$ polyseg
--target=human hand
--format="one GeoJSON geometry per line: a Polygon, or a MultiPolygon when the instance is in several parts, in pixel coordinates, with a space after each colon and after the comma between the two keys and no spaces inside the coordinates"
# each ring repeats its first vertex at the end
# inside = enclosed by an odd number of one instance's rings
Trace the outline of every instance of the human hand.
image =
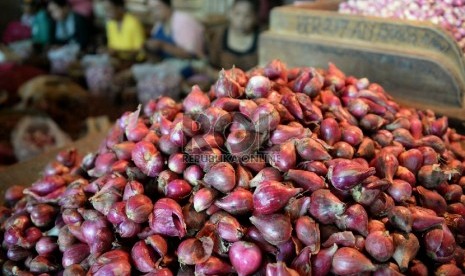
{"type": "Polygon", "coordinates": [[[147,41],[146,44],[147,49],[154,51],[158,51],[163,49],[164,43],[163,41],[154,39],[151,39],[147,41]]]}

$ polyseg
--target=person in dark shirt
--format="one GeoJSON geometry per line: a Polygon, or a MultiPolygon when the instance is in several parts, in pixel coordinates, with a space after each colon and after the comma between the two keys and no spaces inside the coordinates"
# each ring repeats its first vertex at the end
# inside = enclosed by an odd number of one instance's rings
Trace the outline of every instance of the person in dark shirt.
{"type": "Polygon", "coordinates": [[[52,45],[62,45],[72,43],[77,43],[83,49],[85,49],[89,41],[89,25],[86,19],[77,13],[73,12],[67,0],[50,0],[48,6],[48,10],[53,20],[52,29],[52,45]]]}
{"type": "Polygon", "coordinates": [[[229,16],[229,25],[216,31],[213,36],[209,51],[210,64],[217,69],[223,68],[228,69],[234,66],[244,70],[248,70],[257,65],[258,61],[258,40],[259,32],[257,24],[257,15],[259,8],[258,1],[254,0],[235,0],[231,9],[229,16]]]}

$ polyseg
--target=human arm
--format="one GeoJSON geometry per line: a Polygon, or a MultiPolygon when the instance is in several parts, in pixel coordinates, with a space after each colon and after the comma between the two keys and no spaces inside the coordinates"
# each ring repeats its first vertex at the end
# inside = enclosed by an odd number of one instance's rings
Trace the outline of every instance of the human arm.
{"type": "Polygon", "coordinates": [[[187,59],[196,57],[197,56],[191,53],[190,53],[182,48],[170,43],[160,40],[155,39],[151,39],[147,41],[146,46],[150,51],[156,52],[160,51],[165,53],[176,58],[183,59],[187,59]]]}

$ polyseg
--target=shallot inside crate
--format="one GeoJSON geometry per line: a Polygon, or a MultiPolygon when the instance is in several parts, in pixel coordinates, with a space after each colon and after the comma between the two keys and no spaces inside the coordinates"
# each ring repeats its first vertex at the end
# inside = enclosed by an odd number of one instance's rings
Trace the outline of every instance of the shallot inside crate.
{"type": "Polygon", "coordinates": [[[439,27],[431,23],[341,14],[336,11],[339,1],[318,1],[314,3],[276,8],[272,11],[269,31],[263,33],[260,39],[260,65],[274,58],[279,58],[290,66],[310,66],[327,68],[329,62],[333,62],[349,75],[357,77],[367,77],[370,81],[379,83],[401,104],[423,109],[431,109],[438,113],[457,119],[464,120],[465,64],[463,53],[453,38],[439,27]]]}

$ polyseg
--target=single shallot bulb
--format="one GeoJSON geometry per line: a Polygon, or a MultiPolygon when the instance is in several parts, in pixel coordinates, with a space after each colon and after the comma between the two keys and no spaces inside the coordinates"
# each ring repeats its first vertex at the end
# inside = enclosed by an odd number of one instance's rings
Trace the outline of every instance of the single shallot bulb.
{"type": "Polygon", "coordinates": [[[405,272],[408,267],[410,261],[414,259],[420,248],[419,242],[416,236],[411,233],[407,234],[393,233],[392,236],[394,241],[395,249],[393,256],[393,258],[399,266],[401,272],[405,272]]]}
{"type": "Polygon", "coordinates": [[[298,218],[295,224],[295,229],[298,239],[304,243],[308,247],[312,253],[317,253],[320,249],[320,232],[318,224],[311,217],[305,216],[301,216],[303,217],[298,218]]]}
{"type": "Polygon", "coordinates": [[[420,261],[415,259],[411,263],[413,264],[409,267],[408,271],[409,275],[420,276],[424,275],[428,275],[428,269],[425,264],[420,261]]]}
{"type": "Polygon", "coordinates": [[[205,210],[209,208],[213,203],[217,195],[217,191],[211,188],[206,187],[201,189],[196,192],[193,199],[194,209],[198,212],[204,211],[205,210]]]}
{"type": "Polygon", "coordinates": [[[313,192],[315,191],[326,187],[326,185],[323,178],[319,176],[315,173],[310,171],[299,170],[289,169],[285,175],[285,180],[292,180],[299,187],[303,189],[303,191],[308,191],[313,192]]]}
{"type": "Polygon", "coordinates": [[[9,246],[6,256],[9,260],[17,262],[22,261],[30,256],[32,254],[28,250],[24,248],[19,246],[14,245],[10,247],[9,246]]]}
{"type": "Polygon", "coordinates": [[[348,190],[352,188],[370,176],[375,175],[375,168],[367,168],[353,161],[347,162],[339,162],[329,168],[328,177],[331,181],[332,185],[336,188],[343,191],[348,190]]]}
{"type": "Polygon", "coordinates": [[[284,209],[285,213],[290,217],[291,221],[294,221],[308,213],[308,211],[310,203],[310,197],[302,197],[298,198],[291,198],[287,204],[284,209]]]}
{"type": "Polygon", "coordinates": [[[295,144],[293,140],[290,140],[274,147],[270,152],[270,165],[278,169],[283,172],[287,172],[291,169],[295,168],[297,156],[296,155],[295,144]]]}
{"type": "Polygon", "coordinates": [[[402,203],[407,201],[411,198],[412,192],[412,187],[408,182],[398,179],[394,179],[388,189],[387,192],[397,203],[402,203]]]}
{"type": "Polygon", "coordinates": [[[413,217],[410,211],[407,207],[400,206],[396,206],[392,208],[388,214],[389,221],[391,225],[400,230],[408,233],[412,230],[413,218],[413,217]]]}
{"type": "Polygon", "coordinates": [[[265,240],[274,245],[279,245],[284,243],[288,241],[291,237],[292,227],[289,217],[281,214],[270,214],[272,215],[253,216],[249,218],[251,222],[260,232],[263,236],[265,240]]]}
{"type": "Polygon", "coordinates": [[[325,161],[331,159],[330,155],[324,147],[314,139],[312,138],[305,138],[298,140],[296,143],[296,149],[300,156],[304,159],[308,161],[325,161]]]}
{"type": "Polygon", "coordinates": [[[183,107],[185,112],[188,113],[199,113],[206,109],[210,106],[210,100],[208,96],[200,90],[200,88],[196,85],[194,86],[193,86],[191,91],[186,97],[183,101],[183,107]]]}
{"type": "Polygon", "coordinates": [[[336,196],[326,189],[321,189],[312,193],[311,195],[309,211],[311,215],[322,223],[327,224],[333,223],[336,219],[336,218],[344,213],[346,207],[344,203],[337,198],[336,196]]]}
{"type": "Polygon", "coordinates": [[[231,164],[222,162],[215,165],[205,174],[204,178],[204,182],[208,185],[220,191],[221,192],[226,193],[230,191],[234,188],[236,184],[236,180],[235,171],[231,164]]]}
{"type": "Polygon", "coordinates": [[[449,261],[453,258],[453,254],[455,250],[456,244],[454,236],[448,227],[444,224],[442,224],[442,229],[433,229],[426,233],[424,237],[424,241],[427,255],[435,261],[444,263],[449,261]]]}
{"type": "Polygon", "coordinates": [[[154,253],[144,241],[139,241],[134,244],[134,245],[131,250],[131,255],[133,262],[135,266],[138,271],[146,273],[154,270],[157,266],[155,262],[155,255],[154,253]]]}
{"type": "Polygon", "coordinates": [[[443,223],[445,218],[437,216],[435,212],[433,210],[417,206],[410,206],[409,209],[412,215],[412,229],[415,231],[419,231],[421,232],[439,225],[443,223]]]}
{"type": "Polygon", "coordinates": [[[328,247],[333,244],[335,244],[339,246],[342,246],[355,247],[356,239],[354,235],[351,231],[345,231],[341,232],[336,232],[331,234],[322,245],[324,247],[328,247]]]}
{"type": "Polygon", "coordinates": [[[375,145],[373,140],[369,138],[363,138],[363,139],[358,147],[358,149],[356,153],[355,154],[356,157],[362,157],[367,159],[368,160],[372,159],[374,157],[375,153],[375,145]]]}
{"type": "MultiPolygon", "coordinates": [[[[224,197],[216,200],[214,204],[218,207],[233,215],[240,215],[250,213],[253,209],[253,194],[248,190],[239,187],[232,191],[224,197]]],[[[195,197],[194,199],[194,205],[195,203],[195,197]]]]}
{"type": "Polygon", "coordinates": [[[156,201],[153,207],[153,212],[149,218],[149,224],[151,229],[155,232],[163,235],[170,236],[184,237],[186,233],[186,226],[181,208],[177,202],[171,199],[167,198],[163,198],[156,201]]]}
{"type": "Polygon", "coordinates": [[[63,253],[62,264],[64,268],[74,264],[78,264],[82,262],[90,253],[89,245],[81,243],[79,243],[70,247],[63,253]]]}
{"type": "Polygon", "coordinates": [[[262,76],[252,76],[254,77],[250,78],[245,89],[245,92],[248,98],[265,98],[267,97],[269,93],[271,88],[271,84],[270,80],[266,77],[262,76]]]}
{"type": "Polygon", "coordinates": [[[447,206],[447,204],[444,198],[435,191],[429,190],[421,186],[416,186],[420,204],[423,207],[431,209],[435,211],[437,215],[442,215],[446,212],[447,206]]]}
{"type": "Polygon", "coordinates": [[[234,70],[236,69],[225,71],[224,69],[219,73],[219,77],[217,81],[214,86],[215,94],[217,98],[225,97],[234,98],[239,98],[244,92],[244,88],[241,86],[236,77],[236,72],[238,72],[241,70],[234,70]]]}
{"type": "Polygon", "coordinates": [[[399,165],[398,161],[395,155],[391,153],[381,152],[376,159],[376,169],[380,178],[385,178],[392,182],[399,165]]]}
{"type": "Polygon", "coordinates": [[[320,129],[320,135],[322,139],[330,145],[332,145],[337,142],[341,140],[342,133],[338,124],[336,120],[332,118],[326,118],[321,122],[320,129]]]}
{"type": "Polygon", "coordinates": [[[136,144],[134,149],[132,152],[132,159],[136,165],[142,172],[151,177],[157,176],[162,171],[164,164],[164,159],[160,152],[156,148],[151,142],[141,141],[136,144]]]}
{"type": "Polygon", "coordinates": [[[368,215],[363,206],[359,204],[353,204],[345,210],[344,214],[336,219],[336,224],[340,230],[345,230],[347,229],[351,230],[356,231],[365,237],[368,233],[368,215]]]}
{"type": "Polygon", "coordinates": [[[241,100],[232,98],[226,97],[222,97],[224,98],[217,98],[217,99],[213,101],[211,106],[220,108],[226,111],[230,112],[238,110],[240,102],[240,101],[241,100]]]}
{"type": "Polygon", "coordinates": [[[273,145],[276,145],[281,144],[290,140],[291,139],[301,139],[303,138],[310,137],[311,133],[311,131],[307,128],[303,128],[302,126],[278,125],[275,130],[271,133],[270,140],[273,145]]]}
{"type": "Polygon", "coordinates": [[[217,223],[217,227],[218,235],[224,240],[230,242],[234,242],[239,241],[242,237],[244,233],[244,230],[236,218],[233,217],[228,215],[224,215],[217,223]]]}
{"type": "Polygon", "coordinates": [[[313,255],[311,260],[312,266],[312,275],[323,276],[329,274],[332,264],[333,257],[337,250],[338,250],[338,245],[334,244],[330,247],[321,249],[314,257],[313,255]]]}
{"type": "Polygon", "coordinates": [[[191,165],[184,170],[183,174],[183,178],[193,186],[196,186],[201,179],[202,179],[204,174],[201,168],[197,165],[191,165]]]}
{"type": "Polygon", "coordinates": [[[380,262],[385,262],[391,258],[394,253],[394,248],[395,250],[393,238],[390,236],[388,232],[382,231],[373,231],[366,237],[365,244],[365,248],[368,253],[375,259],[380,262]]]}
{"type": "Polygon", "coordinates": [[[417,149],[411,149],[409,150],[404,152],[399,155],[399,164],[404,167],[405,167],[411,171],[416,174],[423,164],[423,155],[421,151],[417,149]]]}
{"type": "Polygon", "coordinates": [[[304,247],[298,254],[292,262],[291,267],[299,273],[299,275],[307,276],[311,276],[312,275],[312,271],[311,260],[312,255],[311,251],[309,247],[304,247]]]}
{"type": "Polygon", "coordinates": [[[348,247],[343,247],[338,249],[334,255],[332,261],[332,270],[335,274],[340,275],[350,275],[362,273],[366,272],[375,271],[376,269],[372,262],[359,251],[355,249],[348,247]]]}
{"type": "Polygon", "coordinates": [[[265,103],[259,105],[252,115],[252,121],[255,126],[255,131],[259,133],[269,132],[275,130],[279,124],[281,119],[279,113],[273,105],[269,103],[265,103]]]}
{"type": "Polygon", "coordinates": [[[37,242],[35,246],[35,249],[39,255],[46,256],[48,256],[58,249],[57,240],[57,238],[44,236],[38,241],[37,242]]]}
{"type": "Polygon", "coordinates": [[[146,196],[141,194],[137,194],[129,198],[126,203],[126,209],[125,207],[127,217],[133,221],[137,223],[142,223],[147,221],[149,216],[152,212],[153,208],[152,200],[146,196]]]}
{"type": "Polygon", "coordinates": [[[364,137],[362,130],[359,127],[351,125],[344,125],[342,128],[342,140],[352,145],[352,146],[356,146],[360,144],[363,141],[364,137]]]}
{"type": "Polygon", "coordinates": [[[130,275],[131,271],[131,264],[129,258],[129,254],[121,249],[114,249],[103,254],[99,256],[89,269],[88,274],[95,275],[130,275]]]}
{"type": "Polygon", "coordinates": [[[174,179],[167,184],[164,190],[164,193],[166,197],[171,198],[175,200],[180,200],[190,195],[192,188],[188,182],[183,179],[174,179]]]}
{"type": "Polygon", "coordinates": [[[231,262],[237,273],[241,276],[250,275],[257,271],[260,266],[262,262],[262,253],[258,246],[253,243],[249,242],[241,241],[233,243],[229,249],[229,258],[231,262]]]}
{"type": "Polygon", "coordinates": [[[222,259],[218,258],[214,256],[211,256],[208,260],[202,263],[198,264],[195,265],[195,274],[198,275],[218,275],[229,274],[234,273],[234,270],[231,265],[222,259]]]}
{"type": "Polygon", "coordinates": [[[206,261],[211,256],[213,249],[213,240],[207,237],[203,237],[199,239],[191,238],[183,241],[178,247],[176,253],[178,257],[178,261],[182,264],[193,265],[202,263],[206,261]]]}
{"type": "Polygon", "coordinates": [[[287,187],[280,183],[276,181],[264,181],[256,188],[253,197],[254,213],[260,215],[264,215],[271,214],[283,208],[290,198],[296,195],[302,191],[302,189],[298,188],[287,187]]]}
{"type": "Polygon", "coordinates": [[[144,186],[139,182],[135,180],[130,180],[126,185],[124,190],[123,197],[122,199],[125,201],[129,199],[131,197],[138,194],[144,194],[144,186]]]}
{"type": "Polygon", "coordinates": [[[281,181],[282,179],[281,173],[275,168],[270,167],[266,167],[256,174],[250,181],[250,187],[257,187],[261,183],[268,180],[273,181],[281,181]]]}

